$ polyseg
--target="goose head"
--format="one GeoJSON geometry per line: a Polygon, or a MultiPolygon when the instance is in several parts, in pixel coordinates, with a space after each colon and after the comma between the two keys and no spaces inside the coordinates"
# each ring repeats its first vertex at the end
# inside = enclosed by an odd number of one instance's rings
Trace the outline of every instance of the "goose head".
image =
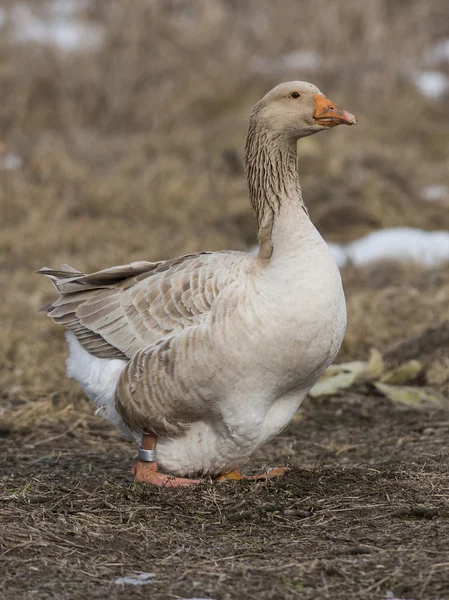
{"type": "Polygon", "coordinates": [[[274,88],[262,98],[254,108],[253,117],[259,125],[276,136],[285,136],[291,139],[299,139],[334,127],[342,124],[351,125],[356,124],[357,120],[355,116],[339,107],[331,101],[313,84],[300,81],[293,81],[280,84],[274,88]]]}

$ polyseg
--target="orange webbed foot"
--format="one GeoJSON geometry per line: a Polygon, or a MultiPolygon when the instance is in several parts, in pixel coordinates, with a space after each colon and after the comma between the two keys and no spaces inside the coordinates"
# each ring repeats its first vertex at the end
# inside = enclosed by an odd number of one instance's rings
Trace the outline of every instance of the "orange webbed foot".
{"type": "Polygon", "coordinates": [[[196,485],[204,481],[201,479],[192,479],[177,477],[162,473],[157,470],[157,463],[151,462],[138,461],[131,471],[135,476],[135,481],[157,486],[162,487],[183,487],[196,485]]]}

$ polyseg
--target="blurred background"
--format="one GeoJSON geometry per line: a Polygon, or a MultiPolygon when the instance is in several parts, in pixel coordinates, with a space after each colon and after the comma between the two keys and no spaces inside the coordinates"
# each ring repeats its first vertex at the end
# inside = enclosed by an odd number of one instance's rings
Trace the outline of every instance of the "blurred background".
{"type": "Polygon", "coordinates": [[[366,358],[373,347],[392,359],[419,358],[425,365],[425,384],[444,386],[449,372],[448,329],[441,325],[449,321],[449,270],[444,261],[449,249],[446,232],[435,242],[413,230],[400,239],[397,261],[373,261],[372,249],[396,247],[395,232],[361,250],[347,244],[363,241],[369,232],[404,226],[426,231],[449,230],[449,6],[446,0],[369,0],[176,0],[129,1],[69,0],[0,1],[0,261],[1,293],[0,314],[1,395],[9,407],[56,392],[65,398],[82,395],[64,377],[64,333],[36,311],[55,296],[47,281],[32,274],[37,268],[68,263],[86,272],[134,260],[156,260],[198,250],[249,249],[257,243],[255,223],[250,211],[244,173],[243,150],[249,114],[254,103],[278,82],[296,79],[311,81],[336,103],[357,115],[360,124],[299,141],[299,161],[304,197],[314,223],[339,256],[348,301],[349,329],[339,360],[366,358]],[[410,335],[416,345],[411,353],[410,335]]]}

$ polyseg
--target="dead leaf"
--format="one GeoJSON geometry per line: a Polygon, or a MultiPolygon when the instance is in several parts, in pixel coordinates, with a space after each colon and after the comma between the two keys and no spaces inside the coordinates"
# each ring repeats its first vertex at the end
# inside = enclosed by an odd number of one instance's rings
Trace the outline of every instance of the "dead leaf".
{"type": "Polygon", "coordinates": [[[373,348],[370,351],[370,357],[366,366],[364,377],[365,380],[373,380],[378,379],[382,376],[385,367],[382,355],[377,349],[373,348]]]}
{"type": "Polygon", "coordinates": [[[345,372],[339,373],[332,376],[326,376],[321,378],[310,391],[310,396],[313,398],[317,398],[323,396],[328,396],[336,394],[340,390],[348,388],[354,383],[357,377],[357,371],[346,373],[345,372]]]}
{"type": "Polygon", "coordinates": [[[381,382],[393,385],[398,385],[414,380],[418,376],[422,369],[422,366],[420,362],[416,360],[411,360],[407,362],[394,369],[389,371],[382,376],[380,380],[381,382]]]}
{"type": "Polygon", "coordinates": [[[442,398],[438,394],[431,390],[426,388],[411,386],[404,386],[390,385],[379,382],[375,382],[374,385],[382,394],[394,402],[396,402],[408,405],[417,406],[428,403],[437,404],[442,404],[442,398]]]}
{"type": "Polygon", "coordinates": [[[310,392],[311,398],[316,398],[322,396],[328,396],[336,394],[340,390],[349,388],[357,381],[369,381],[379,378],[383,372],[384,368],[384,363],[380,352],[372,348],[369,361],[355,361],[333,365],[329,366],[318,382],[315,385],[310,392]]]}

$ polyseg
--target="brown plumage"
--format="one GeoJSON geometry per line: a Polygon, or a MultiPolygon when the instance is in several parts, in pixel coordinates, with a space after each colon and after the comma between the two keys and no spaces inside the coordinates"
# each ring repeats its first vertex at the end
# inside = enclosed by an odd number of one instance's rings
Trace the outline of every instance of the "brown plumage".
{"type": "Polygon", "coordinates": [[[196,415],[193,409],[195,397],[187,405],[186,415],[183,419],[181,407],[177,401],[173,404],[173,385],[181,385],[172,382],[173,368],[164,358],[169,350],[174,335],[203,321],[220,292],[234,277],[233,259],[244,255],[238,252],[216,253],[203,252],[156,263],[139,262],[103,270],[87,276],[64,264],[60,270],[42,269],[37,272],[50,278],[61,296],[45,308],[50,318],[73,333],[84,348],[91,354],[100,358],[129,360],[117,384],[116,405],[125,422],[138,431],[150,430],[155,433],[173,436],[181,434],[196,415]]]}
{"type": "Polygon", "coordinates": [[[221,255],[203,252],[156,263],[139,262],[103,270],[87,275],[65,265],[59,270],[52,270],[44,267],[37,272],[49,277],[61,295],[56,301],[44,308],[52,320],[73,332],[84,348],[92,354],[101,358],[132,358],[136,352],[168,334],[175,333],[200,322],[202,318],[210,309],[212,303],[231,276],[226,270],[218,276],[215,267],[225,261],[220,260],[221,255]]]}

